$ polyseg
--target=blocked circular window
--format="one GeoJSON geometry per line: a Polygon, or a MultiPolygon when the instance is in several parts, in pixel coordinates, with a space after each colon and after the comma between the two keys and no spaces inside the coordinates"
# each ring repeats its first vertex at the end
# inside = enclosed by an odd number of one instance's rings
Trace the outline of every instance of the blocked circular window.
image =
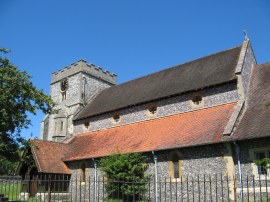
{"type": "Polygon", "coordinates": [[[157,105],[153,103],[149,104],[148,103],[147,110],[147,115],[148,115],[152,116],[157,114],[158,110],[157,105]]]}
{"type": "Polygon", "coordinates": [[[204,103],[204,98],[202,93],[196,93],[194,94],[193,94],[191,98],[191,102],[192,106],[199,107],[197,106],[202,106],[204,103]]]}
{"type": "Polygon", "coordinates": [[[116,111],[113,115],[112,119],[113,121],[113,123],[119,123],[121,120],[120,114],[117,112],[116,111]]]}
{"type": "Polygon", "coordinates": [[[84,125],[85,129],[89,129],[90,125],[90,122],[85,122],[84,125]]]}

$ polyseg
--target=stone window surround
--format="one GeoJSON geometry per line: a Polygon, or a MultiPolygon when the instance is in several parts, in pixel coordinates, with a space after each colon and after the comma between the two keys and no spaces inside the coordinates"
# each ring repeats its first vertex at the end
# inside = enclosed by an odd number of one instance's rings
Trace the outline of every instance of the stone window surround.
{"type": "MultiPolygon", "coordinates": [[[[249,149],[249,157],[252,162],[251,161],[252,173],[254,175],[255,179],[259,179],[261,177],[263,180],[265,177],[264,175],[259,176],[258,171],[257,165],[252,161],[256,160],[256,156],[254,155],[258,152],[262,152],[265,151],[270,150],[270,146],[266,147],[261,147],[249,149]]],[[[268,169],[268,173],[266,177],[267,178],[265,179],[270,180],[270,169],[268,169]]]]}
{"type": "Polygon", "coordinates": [[[60,89],[61,97],[61,101],[65,101],[67,98],[68,83],[68,78],[66,77],[67,78],[63,78],[60,83],[60,89]]]}
{"type": "Polygon", "coordinates": [[[205,101],[205,97],[203,93],[201,92],[195,92],[193,93],[192,94],[190,100],[190,104],[192,108],[196,108],[204,106],[205,101]],[[200,103],[201,104],[196,105],[198,104],[195,104],[193,100],[196,96],[200,96],[202,99],[200,103]]]}
{"type": "Polygon", "coordinates": [[[113,124],[117,124],[121,123],[122,119],[120,113],[117,111],[112,114],[112,119],[111,120],[113,124]],[[116,117],[114,116],[119,116],[118,122],[117,120],[116,122],[116,117]]]}
{"type": "Polygon", "coordinates": [[[89,173],[89,169],[88,171],[89,167],[88,169],[87,164],[85,161],[82,162],[78,165],[80,166],[79,169],[79,173],[80,179],[79,177],[81,185],[85,185],[87,181],[88,178],[87,177],[89,173]],[[83,172],[82,168],[84,164],[85,172],[84,176],[85,174],[85,181],[81,180],[83,179],[83,172]]]}
{"type": "Polygon", "coordinates": [[[147,115],[149,117],[153,117],[157,115],[159,111],[159,109],[156,103],[151,103],[147,104],[146,116],[147,115]],[[156,107],[156,109],[155,113],[153,113],[150,111],[151,107],[154,107],[152,106],[156,107]]]}
{"type": "Polygon", "coordinates": [[[175,150],[171,151],[168,155],[168,160],[169,158],[168,164],[168,168],[169,168],[168,172],[169,180],[171,180],[173,182],[177,182],[175,181],[180,182],[182,178],[182,180],[184,180],[183,177],[183,154],[178,150],[175,150]],[[177,155],[179,159],[178,164],[179,162],[179,178],[174,178],[174,167],[173,156],[176,155],[177,155]]]}
{"type": "Polygon", "coordinates": [[[90,121],[85,121],[84,123],[84,127],[86,131],[90,128],[90,121]]]}

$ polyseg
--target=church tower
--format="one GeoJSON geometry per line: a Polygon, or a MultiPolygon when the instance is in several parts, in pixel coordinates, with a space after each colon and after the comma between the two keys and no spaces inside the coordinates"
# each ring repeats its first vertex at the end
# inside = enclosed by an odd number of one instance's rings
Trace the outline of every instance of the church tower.
{"type": "Polygon", "coordinates": [[[57,72],[52,73],[50,88],[50,93],[51,97],[56,104],[55,109],[56,113],[50,115],[46,115],[43,120],[41,124],[40,139],[49,141],[53,141],[60,142],[64,139],[73,135],[73,124],[72,120],[75,114],[83,108],[87,102],[88,102],[94,97],[102,90],[106,88],[110,87],[116,84],[116,74],[112,74],[108,71],[104,71],[101,67],[96,67],[92,64],[87,64],[85,60],[79,60],[78,62],[62,69],[57,72]]]}

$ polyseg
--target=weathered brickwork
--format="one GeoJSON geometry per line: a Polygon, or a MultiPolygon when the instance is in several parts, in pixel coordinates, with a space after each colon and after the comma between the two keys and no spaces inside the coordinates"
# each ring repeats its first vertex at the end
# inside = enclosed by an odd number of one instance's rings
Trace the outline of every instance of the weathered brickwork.
{"type": "Polygon", "coordinates": [[[238,100],[238,95],[236,87],[236,84],[233,82],[228,84],[217,87],[207,89],[200,91],[204,97],[204,103],[202,106],[194,107],[191,103],[191,98],[194,93],[190,93],[170,98],[165,99],[155,102],[158,108],[156,115],[152,116],[147,115],[147,104],[145,104],[133,107],[129,107],[128,109],[118,110],[121,117],[121,120],[119,124],[112,123],[112,113],[109,113],[80,121],[74,123],[75,127],[74,132],[78,134],[89,131],[94,131],[117,126],[122,125],[153,119],[175,114],[196,110],[202,108],[206,108],[223,104],[236,101],[238,100]],[[85,121],[90,123],[90,127],[87,129],[84,125],[85,121]]]}

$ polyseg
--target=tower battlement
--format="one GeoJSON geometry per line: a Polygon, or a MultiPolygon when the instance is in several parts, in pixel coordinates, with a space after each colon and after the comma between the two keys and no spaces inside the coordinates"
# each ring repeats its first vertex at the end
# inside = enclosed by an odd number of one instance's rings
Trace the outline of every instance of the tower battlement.
{"type": "Polygon", "coordinates": [[[56,72],[52,73],[52,75],[51,84],[55,83],[65,78],[78,73],[81,72],[88,74],[97,78],[105,81],[111,84],[116,84],[117,76],[115,73],[111,73],[107,70],[105,70],[100,67],[98,67],[93,64],[87,64],[87,61],[86,61],[82,59],[75,63],[71,64],[71,65],[64,68],[56,72]]]}

